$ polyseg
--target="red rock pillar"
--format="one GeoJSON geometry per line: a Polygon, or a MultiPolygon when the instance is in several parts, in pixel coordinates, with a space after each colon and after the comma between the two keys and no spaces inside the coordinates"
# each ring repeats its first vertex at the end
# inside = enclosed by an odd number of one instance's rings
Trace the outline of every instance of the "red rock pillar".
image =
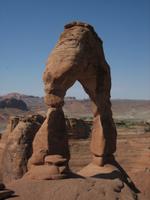
{"type": "Polygon", "coordinates": [[[58,179],[66,176],[66,174],[69,170],[68,166],[68,162],[70,157],[68,144],[68,140],[66,130],[66,126],[64,114],[62,108],[62,102],[58,103],[58,100],[56,104],[54,102],[54,98],[58,96],[53,96],[52,102],[48,101],[49,102],[49,106],[46,119],[40,129],[36,135],[36,136],[33,143],[33,153],[28,165],[30,170],[27,175],[31,178],[40,179],[58,179]]]}
{"type": "Polygon", "coordinates": [[[110,98],[110,93],[111,83],[109,67],[107,64],[103,64],[105,65],[99,65],[94,69],[93,67],[93,71],[91,74],[94,76],[90,76],[90,73],[84,74],[79,80],[83,86],[85,90],[91,99],[93,104],[93,126],[91,136],[91,142],[90,147],[92,155],[92,162],[79,171],[78,174],[85,177],[94,176],[103,173],[111,173],[116,169],[113,164],[114,162],[114,158],[113,154],[116,150],[116,139],[117,135],[116,128],[113,121],[112,116],[110,98]]]}
{"type": "MultiPolygon", "coordinates": [[[[92,163],[93,163],[97,165],[102,166],[113,161],[114,157],[113,154],[116,150],[116,141],[117,133],[115,125],[113,121],[111,107],[110,97],[111,81],[110,70],[109,66],[106,62],[103,55],[99,55],[100,59],[101,57],[99,64],[94,68],[91,67],[89,71],[87,70],[84,74],[84,76],[81,76],[79,80],[82,85],[89,96],[91,98],[93,106],[93,123],[91,143],[90,148],[93,155],[93,159],[92,163]]],[[[98,48],[103,52],[101,47],[98,48]]]]}
{"type": "Polygon", "coordinates": [[[117,134],[116,130],[112,117],[111,109],[110,105],[112,105],[108,102],[106,102],[102,105],[106,108],[101,112],[98,107],[96,113],[94,113],[93,122],[92,136],[90,148],[93,155],[93,160],[92,162],[97,165],[102,166],[106,164],[111,164],[114,158],[113,154],[116,150],[116,140],[117,134]],[[106,107],[105,107],[105,103],[106,105],[106,107]]]}
{"type": "Polygon", "coordinates": [[[70,157],[68,145],[68,141],[66,131],[66,126],[65,121],[64,114],[61,107],[50,107],[48,110],[46,119],[40,129],[36,135],[36,136],[33,143],[33,154],[28,163],[29,171],[26,175],[32,179],[57,179],[65,177],[68,172],[68,162],[70,157]]]}

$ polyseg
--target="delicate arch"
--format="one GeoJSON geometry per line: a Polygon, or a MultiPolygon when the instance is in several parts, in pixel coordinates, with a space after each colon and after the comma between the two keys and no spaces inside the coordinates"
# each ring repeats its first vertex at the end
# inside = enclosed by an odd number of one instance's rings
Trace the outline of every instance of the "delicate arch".
{"type": "Polygon", "coordinates": [[[46,119],[36,136],[33,143],[33,154],[30,160],[30,166],[32,165],[36,166],[41,165],[45,166],[46,163],[50,163],[55,167],[51,173],[55,173],[59,176],[65,174],[69,171],[68,162],[70,158],[67,136],[66,131],[64,114],[62,108],[66,92],[75,82],[77,80],[81,83],[84,89],[92,101],[94,106],[93,113],[94,116],[93,121],[93,125],[91,145],[91,151],[93,155],[92,163],[101,166],[107,163],[111,160],[116,149],[116,129],[112,117],[110,98],[111,80],[110,73],[110,69],[105,59],[101,40],[90,25],[83,23],[76,22],[66,26],[64,31],[54,49],[49,57],[43,77],[43,79],[45,86],[45,103],[49,106],[46,119]]]}

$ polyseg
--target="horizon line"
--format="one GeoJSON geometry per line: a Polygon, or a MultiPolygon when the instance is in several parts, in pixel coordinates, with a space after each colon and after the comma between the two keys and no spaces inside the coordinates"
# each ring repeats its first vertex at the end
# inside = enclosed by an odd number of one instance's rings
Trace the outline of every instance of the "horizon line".
{"type": "MultiPolygon", "coordinates": [[[[37,95],[30,94],[32,95],[28,94],[25,94],[17,92],[11,92],[4,94],[0,94],[0,97],[3,97],[9,95],[14,95],[12,94],[16,95],[29,96],[43,98],[44,96],[45,95],[41,96],[37,95]]],[[[150,101],[150,99],[146,98],[122,98],[118,97],[116,98],[109,98],[112,100],[132,100],[130,101],[134,100],[137,101],[135,100],[139,101],[137,100],[141,101],[140,100],[146,101],[150,101]]],[[[73,98],[77,100],[90,100],[90,98],[80,98],[73,96],[66,96],[63,98],[73,98]]]]}

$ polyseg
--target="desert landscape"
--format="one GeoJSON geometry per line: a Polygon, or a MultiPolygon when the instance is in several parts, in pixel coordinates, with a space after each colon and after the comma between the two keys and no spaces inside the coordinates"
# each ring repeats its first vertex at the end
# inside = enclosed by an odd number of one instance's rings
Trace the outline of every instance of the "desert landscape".
{"type": "Polygon", "coordinates": [[[136,1],[83,1],[79,0],[73,1],[41,1],[31,0],[21,1],[15,0],[13,1],[1,1],[0,6],[1,19],[0,50],[0,200],[107,200],[150,200],[150,91],[148,85],[150,85],[150,47],[150,28],[149,24],[150,14],[150,0],[136,1]]]}
{"type": "MultiPolygon", "coordinates": [[[[133,182],[135,187],[138,192],[139,199],[148,200],[150,195],[149,191],[150,179],[150,111],[150,100],[112,100],[112,104],[113,116],[115,120],[116,125],[118,134],[117,141],[117,150],[115,154],[117,162],[118,162],[123,170],[128,174],[129,178],[129,185],[133,182]]],[[[69,137],[69,143],[71,155],[71,159],[69,163],[70,167],[73,172],[76,172],[80,170],[89,163],[91,159],[91,155],[89,147],[90,141],[92,125],[92,108],[90,100],[87,99],[83,100],[79,100],[74,97],[67,97],[65,100],[64,110],[66,119],[66,123],[69,137]]],[[[2,143],[6,142],[4,138],[5,132],[11,118],[15,117],[24,118],[30,116],[36,115],[38,114],[45,117],[46,113],[46,107],[43,98],[41,97],[30,96],[17,93],[11,93],[0,97],[0,118],[1,142],[0,151],[3,147],[2,143]],[[5,102],[5,106],[1,107],[1,102],[5,102]],[[20,106],[20,100],[22,103],[23,107],[20,106]]],[[[12,186],[8,184],[8,187],[16,191],[17,189],[17,183],[12,186]]],[[[16,192],[21,193],[19,190],[16,192]]]]}

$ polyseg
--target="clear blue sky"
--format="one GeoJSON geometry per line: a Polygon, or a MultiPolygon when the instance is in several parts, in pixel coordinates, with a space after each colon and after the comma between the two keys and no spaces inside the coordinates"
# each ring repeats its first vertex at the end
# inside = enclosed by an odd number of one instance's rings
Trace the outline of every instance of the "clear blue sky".
{"type": "MultiPolygon", "coordinates": [[[[48,55],[54,46],[58,39],[60,34],[63,30],[64,24],[76,20],[88,22],[94,26],[96,31],[104,42],[104,48],[107,60],[111,67],[112,81],[112,90],[111,92],[112,98],[141,99],[150,99],[150,0],[0,0],[0,95],[12,92],[17,92],[41,96],[44,95],[42,79],[42,75],[48,55]]],[[[85,97],[85,93],[80,88],[78,83],[73,88],[68,91],[67,95],[81,98],[85,97]]]]}

